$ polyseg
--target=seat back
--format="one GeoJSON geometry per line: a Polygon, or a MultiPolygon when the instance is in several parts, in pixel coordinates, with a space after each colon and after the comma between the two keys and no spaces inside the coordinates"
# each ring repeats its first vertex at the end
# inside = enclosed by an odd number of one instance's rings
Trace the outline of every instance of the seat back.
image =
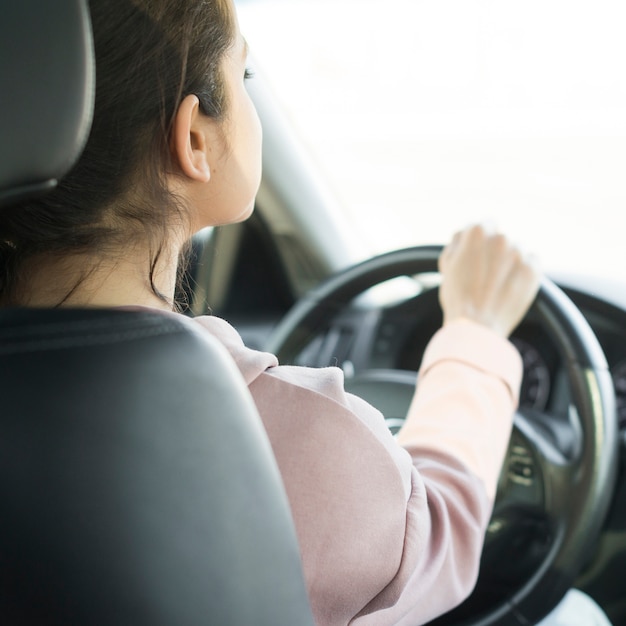
{"type": "MultiPolygon", "coordinates": [[[[188,318],[146,311],[47,309],[0,309],[0,624],[37,625],[109,626],[113,624],[194,626],[201,625],[312,626],[295,533],[283,485],[264,429],[244,382],[225,349],[188,318]]],[[[0,7],[0,209],[52,187],[77,159],[88,132],[92,105],[93,56],[87,3],[77,0],[5,0],[0,7]]]]}
{"type": "Polygon", "coordinates": [[[155,313],[99,310],[0,310],[0,503],[0,622],[8,624],[137,625],[294,625],[311,623],[300,569],[299,552],[282,483],[270,447],[247,389],[226,350],[192,322],[155,313]]]}

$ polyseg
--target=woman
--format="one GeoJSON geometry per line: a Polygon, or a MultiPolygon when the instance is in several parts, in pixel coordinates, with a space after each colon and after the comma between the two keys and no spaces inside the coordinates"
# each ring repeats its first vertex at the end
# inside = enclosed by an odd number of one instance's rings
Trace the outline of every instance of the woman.
{"type": "MultiPolygon", "coordinates": [[[[462,601],[475,583],[482,544],[511,427],[521,379],[520,357],[506,338],[517,325],[536,295],[540,273],[502,236],[475,225],[459,233],[441,255],[443,326],[428,347],[420,372],[418,388],[404,427],[394,441],[377,410],[343,391],[341,373],[335,368],[316,370],[278,366],[275,356],[246,349],[234,329],[216,317],[198,317],[198,323],[226,344],[250,388],[270,438],[286,486],[301,548],[304,571],[314,616],[319,624],[415,624],[425,622],[462,601]]],[[[77,165],[52,194],[0,215],[0,303],[4,306],[146,307],[176,316],[174,296],[187,242],[202,227],[242,221],[251,213],[261,174],[261,128],[244,85],[247,52],[231,0],[92,0],[91,9],[96,49],[97,75],[95,116],[88,144],[77,165]]]]}

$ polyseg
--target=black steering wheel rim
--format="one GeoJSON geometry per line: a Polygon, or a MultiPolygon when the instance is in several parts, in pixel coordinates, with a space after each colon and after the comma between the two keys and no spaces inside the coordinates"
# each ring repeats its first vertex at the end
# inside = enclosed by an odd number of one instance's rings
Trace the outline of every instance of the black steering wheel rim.
{"type": "MultiPolygon", "coordinates": [[[[571,586],[590,555],[590,551],[600,532],[609,507],[617,470],[618,438],[614,389],[605,356],[597,339],[583,315],[562,290],[548,279],[544,279],[532,310],[559,348],[568,374],[573,404],[580,419],[582,438],[580,448],[567,476],[572,482],[566,518],[561,521],[550,555],[533,575],[503,603],[498,604],[482,615],[460,621],[443,617],[441,623],[463,626],[510,626],[536,622],[551,610],[571,586]]],[[[332,276],[304,296],[283,319],[270,338],[267,349],[276,354],[282,363],[292,362],[324,319],[348,305],[351,300],[372,286],[399,276],[436,272],[442,246],[420,246],[394,251],[374,257],[332,276]]]]}

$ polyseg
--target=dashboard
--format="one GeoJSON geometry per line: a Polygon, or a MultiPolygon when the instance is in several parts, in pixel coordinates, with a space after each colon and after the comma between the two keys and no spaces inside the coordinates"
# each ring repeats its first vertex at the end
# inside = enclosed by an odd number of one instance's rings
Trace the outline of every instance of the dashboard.
{"type": "MultiPolygon", "coordinates": [[[[336,365],[343,368],[347,377],[359,371],[388,369],[417,372],[429,340],[441,325],[442,317],[436,288],[430,288],[414,297],[382,307],[360,303],[336,315],[325,328],[314,331],[314,338],[300,354],[296,362],[301,365],[320,366],[336,365]]],[[[532,311],[510,337],[522,357],[524,375],[520,395],[520,407],[541,410],[562,410],[567,402],[563,364],[555,344],[535,318],[532,311]]],[[[623,308],[597,294],[591,295],[580,289],[561,286],[581,311],[596,335],[605,354],[616,392],[618,420],[622,429],[626,431],[626,302],[623,308]]]]}

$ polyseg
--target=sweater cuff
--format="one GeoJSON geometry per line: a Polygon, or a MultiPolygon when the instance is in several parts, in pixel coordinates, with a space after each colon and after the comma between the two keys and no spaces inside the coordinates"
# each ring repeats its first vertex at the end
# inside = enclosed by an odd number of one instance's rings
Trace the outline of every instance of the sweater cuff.
{"type": "Polygon", "coordinates": [[[449,323],[438,330],[428,345],[421,364],[419,375],[422,376],[439,362],[451,360],[464,363],[469,366],[482,371],[502,380],[508,389],[515,406],[518,406],[520,389],[523,373],[523,366],[520,354],[510,341],[500,336],[482,324],[463,318],[449,323]]]}

